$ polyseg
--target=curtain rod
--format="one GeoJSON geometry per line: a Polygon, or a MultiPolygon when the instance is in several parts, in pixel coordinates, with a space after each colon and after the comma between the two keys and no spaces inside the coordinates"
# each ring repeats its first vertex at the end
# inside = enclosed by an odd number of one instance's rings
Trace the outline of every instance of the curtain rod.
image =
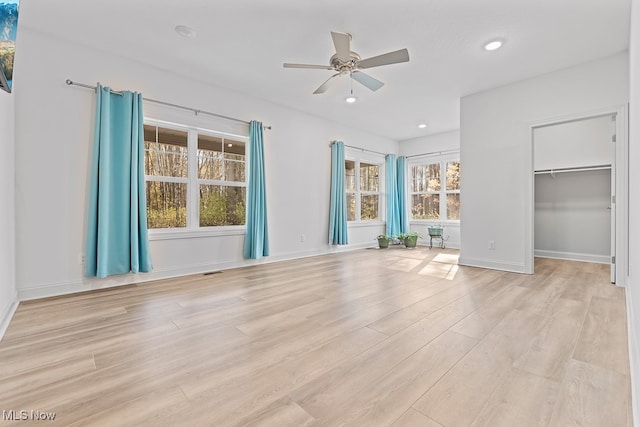
{"type": "MultiPolygon", "coordinates": [[[[143,97],[143,100],[149,102],[172,107],[185,110],[193,111],[197,117],[198,114],[203,114],[241,123],[246,124],[250,124],[250,122],[243,120],[223,115],[193,108],[175,104],[143,97]]],[[[96,91],[97,87],[81,83],[75,82],[67,78],[66,83],[68,85],[73,85],[90,89],[96,91]]],[[[122,95],[122,92],[112,91],[112,93],[122,95]]],[[[263,126],[263,129],[271,129],[271,126],[263,126]]]]}
{"type": "MultiPolygon", "coordinates": [[[[383,153],[372,150],[367,149],[350,145],[344,144],[344,146],[350,148],[362,151],[363,152],[368,152],[384,156],[385,156],[389,153],[383,153]]],[[[332,143],[329,143],[329,147],[331,147],[332,143]]]]}
{"type": "Polygon", "coordinates": [[[596,165],[598,166],[582,167],[578,167],[562,168],[554,169],[538,170],[533,173],[537,175],[540,174],[549,174],[554,175],[555,173],[574,172],[590,171],[601,170],[608,170],[612,169],[611,165],[596,165]]]}
{"type": "Polygon", "coordinates": [[[441,155],[448,154],[459,153],[460,149],[452,149],[448,150],[445,150],[433,152],[431,152],[419,154],[414,155],[406,156],[407,159],[417,157],[428,156],[441,155]]]}
{"type": "MultiPolygon", "coordinates": [[[[454,153],[459,152],[459,149],[453,149],[449,150],[445,150],[436,152],[425,153],[408,156],[404,156],[407,159],[415,157],[429,156],[446,154],[450,154],[454,153]]],[[[359,147],[344,144],[344,146],[366,152],[374,153],[380,155],[386,156],[389,153],[383,153],[359,147]]],[[[331,146],[331,143],[328,145],[331,146]]]]}

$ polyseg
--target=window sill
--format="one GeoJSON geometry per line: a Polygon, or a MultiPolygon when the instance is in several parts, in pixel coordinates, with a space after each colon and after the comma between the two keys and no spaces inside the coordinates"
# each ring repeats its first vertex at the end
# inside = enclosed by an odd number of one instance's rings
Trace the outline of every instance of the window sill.
{"type": "Polygon", "coordinates": [[[387,222],[383,221],[375,220],[377,221],[348,221],[347,224],[348,227],[366,227],[381,226],[385,226],[387,222]]]}
{"type": "Polygon", "coordinates": [[[227,226],[225,227],[217,227],[205,228],[197,230],[189,229],[176,230],[168,229],[161,229],[149,230],[149,241],[164,240],[183,239],[202,238],[228,236],[241,235],[245,235],[245,226],[227,226]]]}
{"type": "Polygon", "coordinates": [[[460,221],[458,220],[434,220],[420,219],[416,219],[414,220],[410,220],[409,222],[410,224],[419,225],[440,225],[455,227],[459,227],[460,225],[460,221]]]}

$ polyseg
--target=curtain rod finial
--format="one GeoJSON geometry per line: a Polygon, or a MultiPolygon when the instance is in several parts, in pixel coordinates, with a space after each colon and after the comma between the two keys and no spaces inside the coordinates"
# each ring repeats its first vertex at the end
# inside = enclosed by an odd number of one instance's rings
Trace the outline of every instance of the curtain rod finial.
{"type": "Polygon", "coordinates": [[[73,83],[73,81],[69,79],[66,79],[66,84],[68,85],[72,85],[73,83]]]}

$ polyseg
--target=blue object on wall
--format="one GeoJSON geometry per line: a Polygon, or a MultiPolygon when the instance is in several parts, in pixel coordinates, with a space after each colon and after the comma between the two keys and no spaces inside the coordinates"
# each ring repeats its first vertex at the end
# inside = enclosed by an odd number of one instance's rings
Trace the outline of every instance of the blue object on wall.
{"type": "Polygon", "coordinates": [[[246,231],[244,245],[244,257],[248,259],[256,259],[269,255],[269,244],[267,220],[266,190],[264,158],[263,127],[261,122],[251,121],[250,125],[249,142],[247,198],[246,223],[246,231]]]}
{"type": "Polygon", "coordinates": [[[0,27],[3,31],[0,31],[0,44],[2,48],[0,53],[2,57],[0,64],[0,89],[10,92],[12,91],[13,72],[13,68],[16,44],[16,40],[19,12],[19,0],[5,0],[0,3],[0,27]]]}
{"type": "Polygon", "coordinates": [[[345,152],[343,142],[335,141],[331,145],[331,178],[330,201],[329,234],[329,242],[333,245],[344,245],[348,244],[346,195],[345,190],[345,152]]]}
{"type": "Polygon", "coordinates": [[[103,87],[98,83],[96,91],[96,107],[94,141],[88,210],[85,261],[85,275],[102,278],[116,274],[148,272],[152,269],[148,238],[144,170],[144,148],[142,94],[126,91],[114,93],[107,87],[103,87]]]}

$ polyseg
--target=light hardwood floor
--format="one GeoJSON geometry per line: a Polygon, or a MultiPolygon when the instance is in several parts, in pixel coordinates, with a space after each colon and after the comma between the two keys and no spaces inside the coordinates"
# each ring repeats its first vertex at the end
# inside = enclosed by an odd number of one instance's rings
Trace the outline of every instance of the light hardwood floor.
{"type": "Polygon", "coordinates": [[[394,247],[387,250],[370,249],[263,265],[24,303],[19,307],[0,346],[0,409],[5,417],[13,410],[56,412],[55,422],[0,421],[0,425],[135,426],[460,426],[631,426],[630,387],[624,290],[608,284],[608,269],[602,265],[537,258],[535,276],[457,266],[457,251],[420,248],[410,250],[394,247]]]}

